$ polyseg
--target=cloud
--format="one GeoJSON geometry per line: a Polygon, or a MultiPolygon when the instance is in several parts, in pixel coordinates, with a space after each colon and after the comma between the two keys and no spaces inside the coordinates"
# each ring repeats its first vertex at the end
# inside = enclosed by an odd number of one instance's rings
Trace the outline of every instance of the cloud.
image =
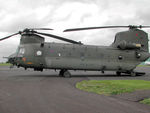
{"type": "MultiPolygon", "coordinates": [[[[110,25],[141,25],[139,24],[149,25],[150,18],[149,13],[150,8],[148,4],[150,4],[149,0],[111,0],[12,0],[14,1],[6,0],[4,1],[0,0],[0,36],[3,37],[22,29],[26,28],[39,27],[48,27],[56,29],[50,32],[55,34],[79,41],[81,41],[86,44],[103,45],[110,45],[113,41],[116,33],[128,29],[105,29],[85,31],[65,33],[61,32],[67,28],[82,27],[101,26],[110,25]]],[[[14,37],[14,38],[0,42],[0,50],[1,56],[7,56],[16,49],[19,42],[18,38],[14,37]]],[[[47,41],[57,41],[53,39],[46,38],[47,41]]],[[[150,30],[145,30],[148,31],[150,30]]]]}
{"type": "Polygon", "coordinates": [[[51,21],[51,18],[48,18],[48,14],[49,16],[51,9],[50,11],[51,7],[47,6],[48,7],[43,7],[33,10],[25,12],[18,12],[10,14],[5,15],[5,17],[1,18],[1,22],[0,31],[7,32],[5,31],[10,32],[15,32],[21,29],[35,27],[39,27],[47,25],[47,23],[51,21]]]}

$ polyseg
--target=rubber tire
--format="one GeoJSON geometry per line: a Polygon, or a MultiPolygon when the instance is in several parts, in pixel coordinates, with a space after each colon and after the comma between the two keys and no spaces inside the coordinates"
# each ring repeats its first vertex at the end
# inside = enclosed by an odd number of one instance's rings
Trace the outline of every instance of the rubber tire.
{"type": "Polygon", "coordinates": [[[70,78],[71,77],[71,73],[69,71],[65,71],[63,75],[65,78],[70,78]]]}
{"type": "Polygon", "coordinates": [[[118,76],[122,75],[120,74],[122,73],[117,71],[116,74],[118,76]]]}
{"type": "Polygon", "coordinates": [[[129,74],[133,77],[137,76],[135,75],[137,74],[133,71],[129,74]]]}
{"type": "Polygon", "coordinates": [[[59,75],[59,77],[63,77],[64,75],[64,70],[60,70],[59,75]]]}

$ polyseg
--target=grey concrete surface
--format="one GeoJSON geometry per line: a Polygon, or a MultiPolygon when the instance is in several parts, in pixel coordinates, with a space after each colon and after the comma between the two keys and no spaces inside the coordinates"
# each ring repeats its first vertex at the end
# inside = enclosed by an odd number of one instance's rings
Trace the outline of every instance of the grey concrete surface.
{"type": "Polygon", "coordinates": [[[80,81],[85,80],[96,80],[129,79],[133,79],[150,80],[150,74],[149,67],[141,67],[136,69],[139,71],[146,71],[146,75],[143,76],[131,77],[128,75],[117,76],[112,72],[106,72],[105,75],[98,72],[71,71],[73,77],[69,78],[64,78],[58,77],[58,71],[45,70],[44,72],[35,72],[31,70],[26,71],[22,69],[10,69],[6,66],[1,66],[0,69],[0,113],[150,113],[150,106],[138,103],[136,100],[142,97],[136,95],[146,95],[144,94],[150,95],[150,91],[143,91],[139,93],[122,95],[116,96],[109,96],[99,95],[92,93],[81,91],[75,88],[75,84],[80,81]],[[135,96],[139,97],[134,99],[131,98],[135,96]]]}

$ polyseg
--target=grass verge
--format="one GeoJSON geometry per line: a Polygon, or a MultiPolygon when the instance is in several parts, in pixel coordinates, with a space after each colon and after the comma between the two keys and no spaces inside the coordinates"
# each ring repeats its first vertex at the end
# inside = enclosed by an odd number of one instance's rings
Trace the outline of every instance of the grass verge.
{"type": "Polygon", "coordinates": [[[102,81],[94,80],[85,80],[80,82],[79,81],[76,85],[76,89],[77,87],[78,89],[86,91],[95,93],[99,94],[110,95],[115,95],[128,92],[133,92],[137,90],[145,90],[150,89],[150,81],[138,80],[100,80],[102,81]]]}
{"type": "Polygon", "coordinates": [[[147,65],[141,64],[136,67],[150,67],[150,65],[147,65]]]}
{"type": "Polygon", "coordinates": [[[150,105],[150,98],[146,99],[145,99],[139,102],[145,104],[150,105]]]}
{"type": "Polygon", "coordinates": [[[0,63],[0,66],[10,66],[12,64],[8,63],[0,63]]]}

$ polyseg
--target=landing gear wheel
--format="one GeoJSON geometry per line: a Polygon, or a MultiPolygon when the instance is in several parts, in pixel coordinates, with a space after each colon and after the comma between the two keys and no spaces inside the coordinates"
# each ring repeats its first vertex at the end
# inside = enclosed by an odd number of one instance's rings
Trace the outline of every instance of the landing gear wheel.
{"type": "Polygon", "coordinates": [[[63,77],[64,75],[64,71],[66,70],[60,70],[59,75],[59,77],[63,77]]]}
{"type": "Polygon", "coordinates": [[[122,75],[121,74],[121,72],[117,71],[116,74],[118,76],[122,75]]]}
{"type": "Polygon", "coordinates": [[[145,75],[145,72],[136,72],[136,76],[141,76],[145,75]]]}
{"type": "Polygon", "coordinates": [[[59,75],[61,77],[70,78],[71,77],[71,73],[67,70],[64,69],[60,70],[59,75]]]}
{"type": "Polygon", "coordinates": [[[65,78],[70,78],[71,77],[71,73],[67,70],[66,70],[63,75],[65,78]]]}
{"type": "Polygon", "coordinates": [[[133,77],[137,76],[136,75],[136,72],[133,71],[129,74],[133,77]]]}

